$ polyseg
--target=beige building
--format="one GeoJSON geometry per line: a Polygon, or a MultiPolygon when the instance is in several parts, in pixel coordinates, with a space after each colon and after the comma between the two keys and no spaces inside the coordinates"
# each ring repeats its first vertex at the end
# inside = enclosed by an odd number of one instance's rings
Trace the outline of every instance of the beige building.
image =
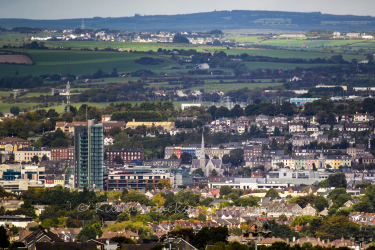
{"type": "Polygon", "coordinates": [[[59,128],[65,133],[69,133],[73,135],[74,135],[74,126],[77,125],[85,125],[88,123],[86,122],[73,122],[69,123],[63,122],[56,122],[55,131],[59,128]]]}
{"type": "Polygon", "coordinates": [[[308,215],[315,216],[317,211],[315,210],[317,209],[313,208],[309,203],[305,208],[302,209],[302,215],[305,216],[303,215],[308,215]]]}
{"type": "Polygon", "coordinates": [[[38,156],[40,162],[45,154],[48,158],[49,159],[51,159],[51,151],[49,150],[34,148],[25,148],[23,149],[19,149],[19,150],[14,152],[15,160],[15,162],[30,162],[31,160],[34,156],[38,156]]]}
{"type": "Polygon", "coordinates": [[[135,129],[139,126],[146,126],[147,128],[156,127],[160,127],[165,130],[170,131],[170,130],[175,128],[175,123],[173,122],[136,122],[134,119],[132,122],[128,122],[126,125],[126,129],[128,128],[135,129]]]}

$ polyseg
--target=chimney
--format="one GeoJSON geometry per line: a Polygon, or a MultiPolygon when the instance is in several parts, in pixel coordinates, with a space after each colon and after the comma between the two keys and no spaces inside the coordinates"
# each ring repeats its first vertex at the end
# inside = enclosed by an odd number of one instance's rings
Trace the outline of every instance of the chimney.
{"type": "Polygon", "coordinates": [[[135,122],[135,119],[133,119],[133,122],[135,122]]]}
{"type": "Polygon", "coordinates": [[[287,236],[286,241],[286,243],[289,244],[289,238],[287,236]]]}
{"type": "Polygon", "coordinates": [[[330,242],[330,239],[327,239],[327,243],[329,246],[330,242]]]}
{"type": "Polygon", "coordinates": [[[294,236],[293,238],[293,242],[295,242],[296,238],[294,236]]]}

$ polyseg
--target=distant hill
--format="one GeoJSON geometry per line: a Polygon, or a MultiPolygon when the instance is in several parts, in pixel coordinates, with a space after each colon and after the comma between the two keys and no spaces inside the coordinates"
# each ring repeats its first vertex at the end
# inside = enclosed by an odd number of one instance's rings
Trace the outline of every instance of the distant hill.
{"type": "MultiPolygon", "coordinates": [[[[168,31],[196,31],[220,29],[272,29],[296,31],[306,31],[312,29],[327,29],[337,31],[364,31],[375,30],[375,17],[367,16],[341,15],[323,14],[319,12],[304,13],[298,12],[264,11],[235,10],[233,11],[219,11],[203,13],[199,13],[175,15],[156,15],[144,16],[136,15],[132,17],[106,18],[97,17],[84,19],[85,28],[98,29],[104,28],[128,31],[155,31],[159,30],[168,31]]],[[[29,27],[53,29],[74,29],[81,26],[81,19],[45,20],[17,19],[0,19],[0,26],[8,29],[16,27],[29,27]]]]}

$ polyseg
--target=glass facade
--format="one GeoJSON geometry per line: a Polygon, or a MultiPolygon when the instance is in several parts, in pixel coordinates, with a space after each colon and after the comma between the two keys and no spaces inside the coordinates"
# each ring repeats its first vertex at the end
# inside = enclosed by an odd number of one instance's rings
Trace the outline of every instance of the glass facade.
{"type": "Polygon", "coordinates": [[[77,188],[86,186],[89,188],[96,188],[103,189],[103,129],[101,124],[95,124],[95,120],[89,120],[87,125],[79,125],[75,126],[75,187],[77,188]]]}
{"type": "Polygon", "coordinates": [[[103,154],[104,156],[103,147],[103,128],[101,124],[97,124],[90,127],[90,133],[90,175],[90,187],[93,187],[102,189],[103,187],[103,154]]]}

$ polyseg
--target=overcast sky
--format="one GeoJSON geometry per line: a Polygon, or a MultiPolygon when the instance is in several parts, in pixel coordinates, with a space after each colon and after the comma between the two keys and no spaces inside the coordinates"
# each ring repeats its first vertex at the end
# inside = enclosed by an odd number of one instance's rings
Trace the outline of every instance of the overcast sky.
{"type": "Polygon", "coordinates": [[[137,13],[142,15],[179,14],[214,11],[215,10],[270,10],[289,11],[308,12],[319,11],[323,13],[334,14],[374,15],[375,5],[375,0],[58,0],[0,0],[0,18],[50,19],[89,18],[97,16],[102,17],[115,17],[132,16],[137,13]]]}

